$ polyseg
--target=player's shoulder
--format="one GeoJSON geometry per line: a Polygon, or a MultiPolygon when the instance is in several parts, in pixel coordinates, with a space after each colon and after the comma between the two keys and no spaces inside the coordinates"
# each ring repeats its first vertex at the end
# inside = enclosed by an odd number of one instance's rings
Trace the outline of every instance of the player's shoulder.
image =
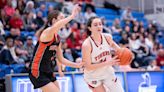
{"type": "Polygon", "coordinates": [[[86,39],[85,39],[82,45],[82,48],[86,48],[90,47],[90,42],[89,37],[86,39]]]}
{"type": "Polygon", "coordinates": [[[112,39],[112,35],[109,33],[102,33],[102,36],[103,34],[105,38],[108,39],[112,39]]]}

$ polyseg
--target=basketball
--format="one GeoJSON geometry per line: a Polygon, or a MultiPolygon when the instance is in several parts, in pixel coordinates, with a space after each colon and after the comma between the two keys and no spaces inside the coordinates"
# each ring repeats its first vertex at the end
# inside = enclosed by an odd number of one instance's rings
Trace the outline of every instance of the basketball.
{"type": "Polygon", "coordinates": [[[119,60],[120,58],[120,65],[126,65],[130,64],[133,58],[133,53],[131,52],[132,51],[127,48],[122,48],[116,52],[116,54],[118,57],[119,60]]]}

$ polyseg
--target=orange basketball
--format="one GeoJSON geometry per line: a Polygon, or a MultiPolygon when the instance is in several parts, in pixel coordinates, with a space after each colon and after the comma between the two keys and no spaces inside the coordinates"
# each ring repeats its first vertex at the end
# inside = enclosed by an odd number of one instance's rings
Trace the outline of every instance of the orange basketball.
{"type": "Polygon", "coordinates": [[[127,48],[122,48],[116,52],[116,54],[118,57],[119,60],[120,58],[120,65],[126,65],[130,64],[133,58],[133,53],[131,52],[132,51],[127,48]]]}

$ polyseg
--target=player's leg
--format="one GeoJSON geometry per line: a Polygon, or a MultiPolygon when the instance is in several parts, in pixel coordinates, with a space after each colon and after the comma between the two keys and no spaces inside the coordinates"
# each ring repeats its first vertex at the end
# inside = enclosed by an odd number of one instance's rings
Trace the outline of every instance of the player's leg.
{"type": "Polygon", "coordinates": [[[52,82],[51,82],[46,85],[42,87],[41,88],[42,91],[45,92],[60,92],[59,88],[52,82]]]}
{"type": "Polygon", "coordinates": [[[106,92],[101,80],[85,80],[87,83],[89,87],[92,91],[93,92],[106,92]]]}
{"type": "Polygon", "coordinates": [[[106,92],[105,88],[104,87],[102,83],[101,85],[98,85],[100,86],[93,88],[89,88],[93,91],[91,92],[106,92]]]}
{"type": "Polygon", "coordinates": [[[57,87],[60,89],[58,81],[55,81],[53,82],[56,86],[57,87]]]}
{"type": "Polygon", "coordinates": [[[108,92],[124,92],[123,88],[119,79],[115,77],[115,78],[110,79],[112,78],[110,78],[103,81],[103,82],[105,86],[106,88],[107,86],[108,92]]]}

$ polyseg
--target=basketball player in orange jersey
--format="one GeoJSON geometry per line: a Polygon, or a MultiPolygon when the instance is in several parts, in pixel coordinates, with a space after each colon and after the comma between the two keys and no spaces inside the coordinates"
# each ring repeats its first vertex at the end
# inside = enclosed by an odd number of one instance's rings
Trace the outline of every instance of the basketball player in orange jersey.
{"type": "Polygon", "coordinates": [[[69,16],[65,18],[64,19],[64,15],[61,12],[57,11],[55,11],[51,12],[48,16],[47,28],[46,28],[41,31],[40,30],[40,35],[38,35],[39,38],[34,50],[34,53],[33,60],[30,65],[30,68],[29,77],[35,89],[38,88],[39,88],[44,92],[60,92],[60,90],[55,76],[53,76],[53,71],[52,62],[55,58],[54,57],[55,55],[59,62],[60,61],[62,62],[60,63],[76,68],[81,68],[83,65],[83,63],[74,63],[64,58],[62,52],[59,39],[58,41],[57,35],[58,31],[70,21],[79,13],[79,5],[75,5],[75,6],[72,11],[72,14],[69,16]]]}
{"type": "Polygon", "coordinates": [[[120,49],[120,47],[112,40],[112,36],[110,34],[106,34],[102,33],[103,27],[103,25],[101,19],[97,17],[91,17],[88,21],[87,26],[88,32],[90,36],[83,42],[82,47],[82,58],[84,63],[85,61],[84,70],[84,79],[89,86],[90,89],[94,92],[124,92],[123,88],[120,81],[119,81],[115,75],[114,68],[113,70],[112,65],[118,65],[119,63],[119,59],[117,59],[117,56],[113,57],[112,58],[111,51],[111,50],[115,50],[116,51],[120,49]]]}

